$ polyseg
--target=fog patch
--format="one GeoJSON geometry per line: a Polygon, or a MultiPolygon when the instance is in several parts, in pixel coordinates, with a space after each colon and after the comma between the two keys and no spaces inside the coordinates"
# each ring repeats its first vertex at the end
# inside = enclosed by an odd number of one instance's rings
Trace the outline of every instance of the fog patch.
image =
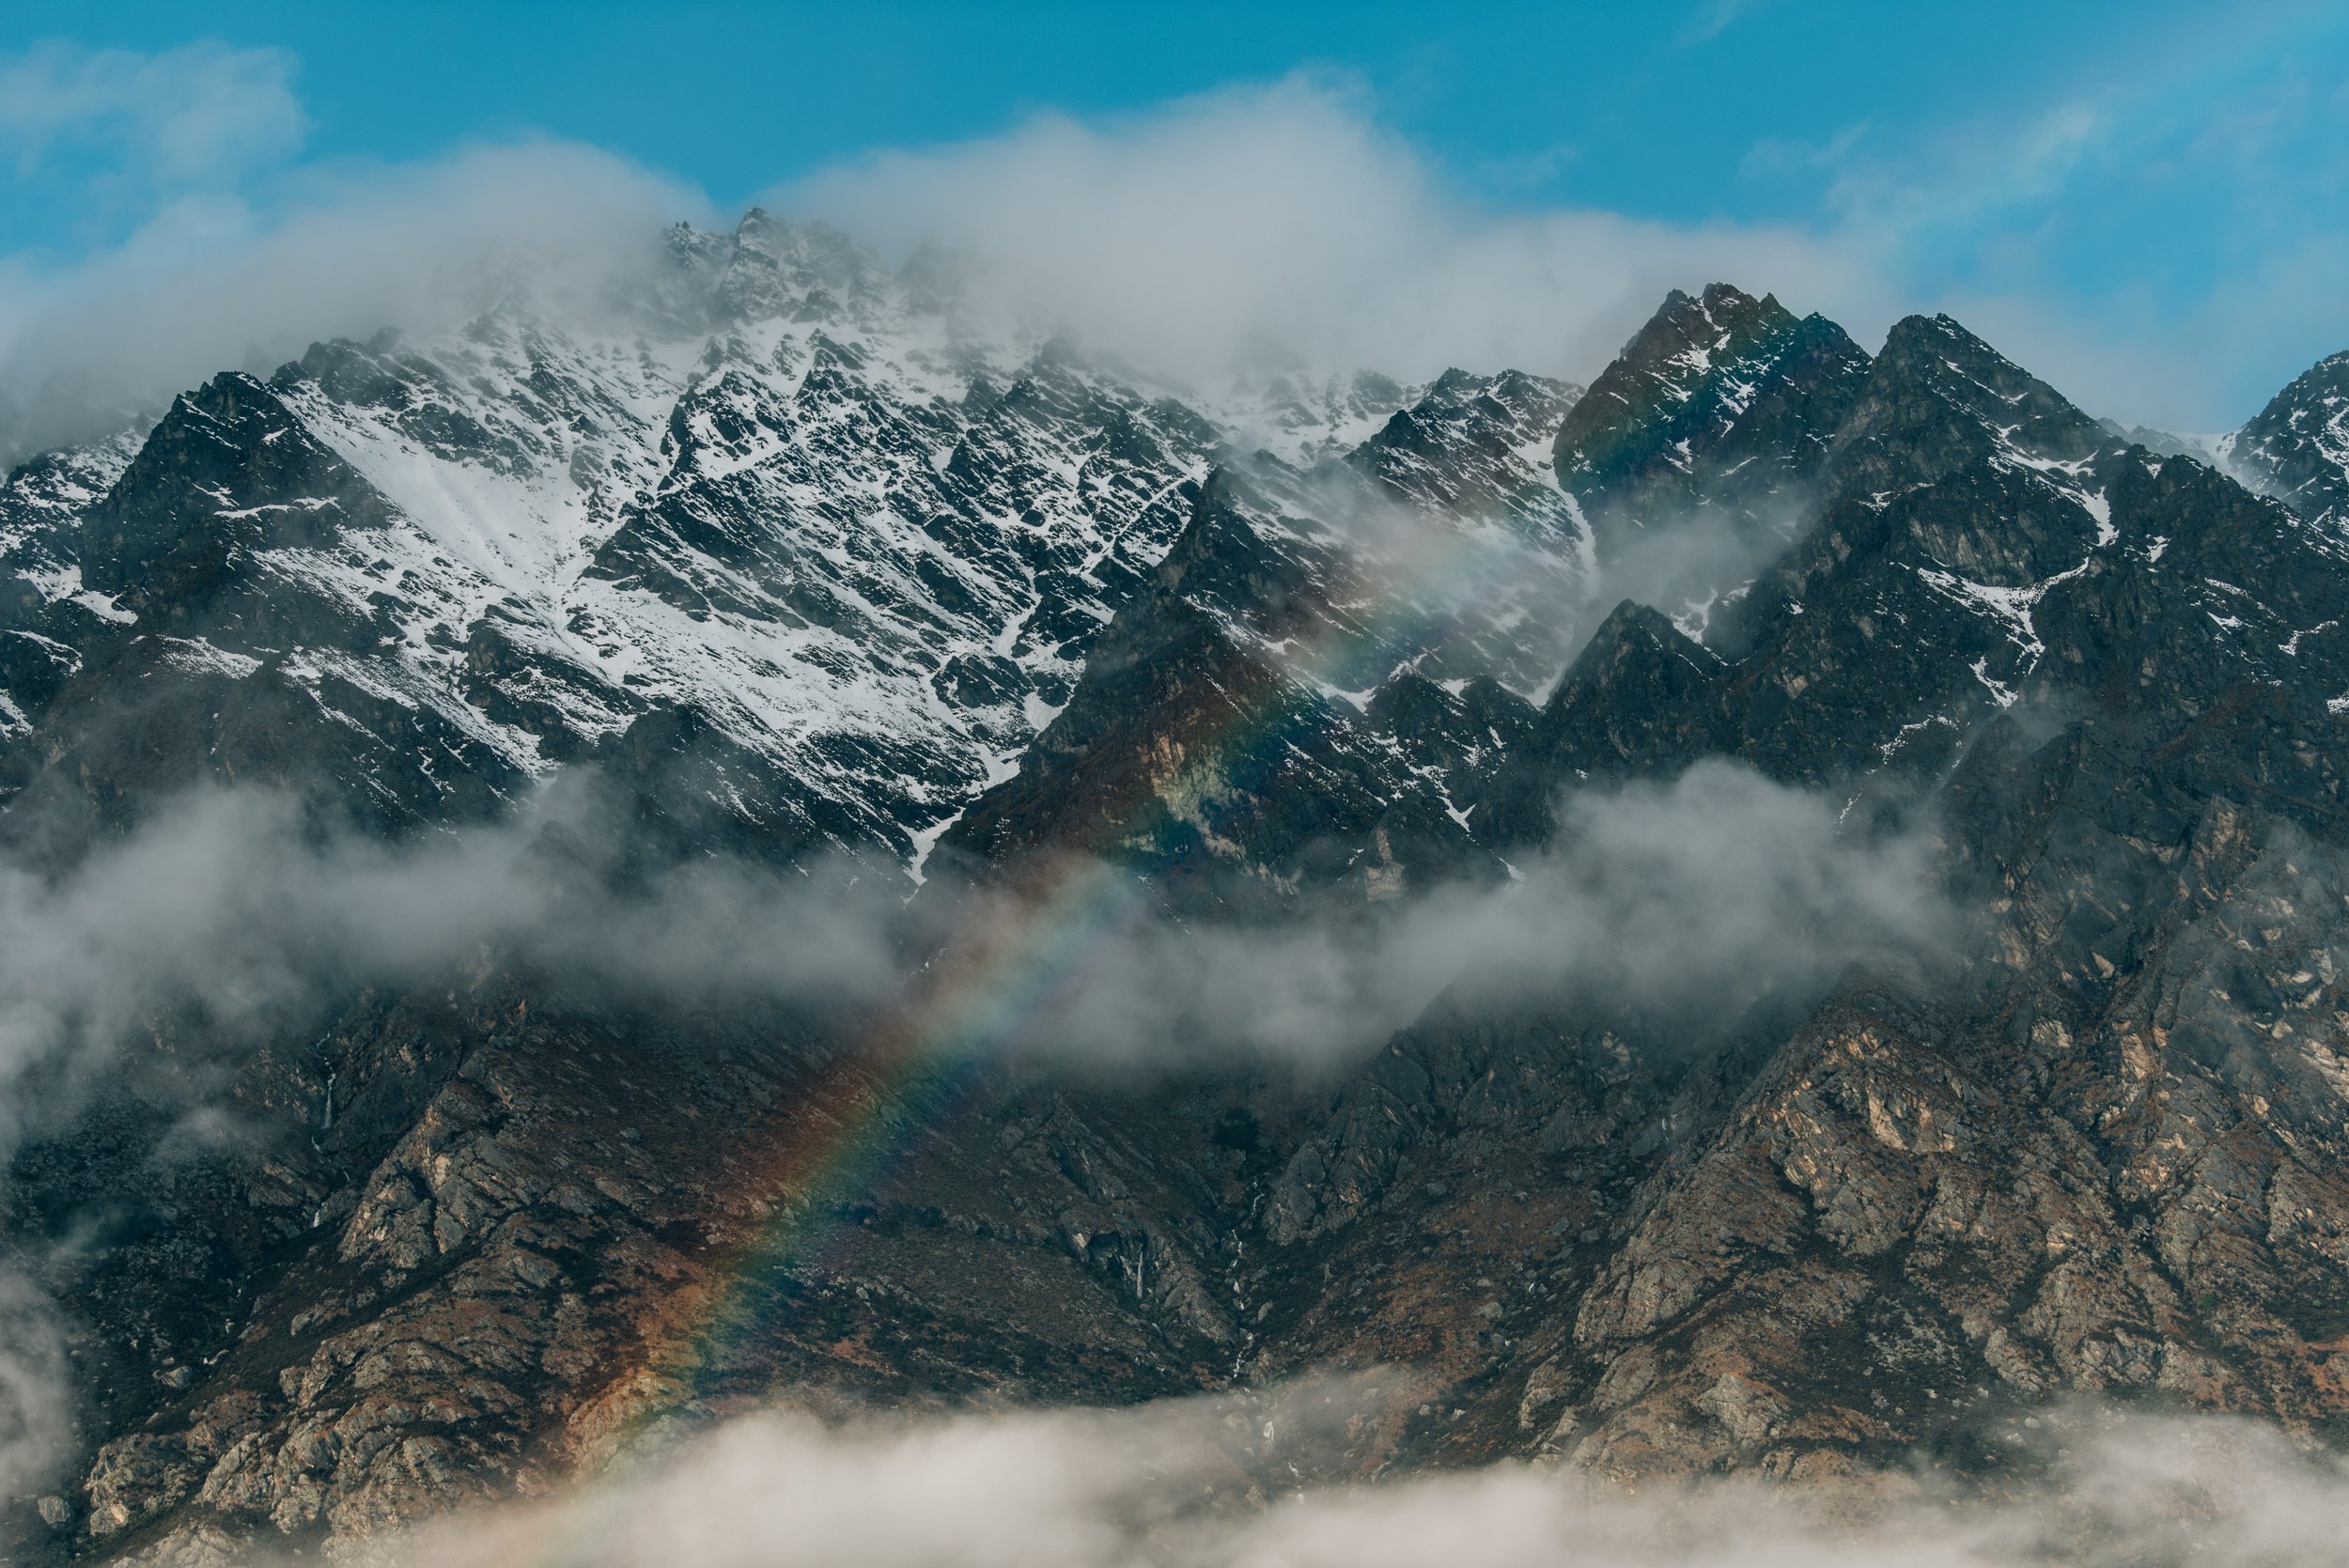
{"type": "Polygon", "coordinates": [[[28,1494],[54,1481],[60,1456],[68,1451],[73,1437],[65,1343],[52,1302],[12,1265],[0,1260],[0,1501],[28,1494]]]}
{"type": "Polygon", "coordinates": [[[1713,759],[1669,782],[1576,791],[1564,798],[1553,846],[1525,861],[1507,883],[1439,886],[1365,912],[1310,910],[1268,928],[1138,916],[1096,939],[1010,1048],[1051,1060],[1134,1068],[1269,1058],[1315,1069],[1346,1064],[1414,1020],[1445,987],[1488,1001],[1626,1007],[1673,1022],[1689,1011],[1722,1017],[1772,994],[1792,999],[1822,991],[1853,967],[1918,973],[1931,967],[1965,925],[1934,875],[1939,850],[1927,823],[1848,831],[1834,799],[1771,782],[1742,764],[1713,759]]]}
{"type": "MultiPolygon", "coordinates": [[[[1592,579],[1594,608],[1609,607],[1626,598],[1660,611],[1684,634],[1732,659],[1741,654],[1739,612],[1752,587],[1818,520],[1815,505],[1803,497],[1787,497],[1758,516],[1704,507],[1644,519],[1636,527],[1615,520],[1592,579]]],[[[1585,633],[1597,629],[1594,619],[1585,633]]]]}
{"type": "MultiPolygon", "coordinates": [[[[194,793],[60,877],[0,863],[0,1157],[31,1120],[54,1120],[78,1085],[106,1077],[124,1044],[164,1019],[185,1020],[207,1037],[247,1042],[301,1025],[318,1009],[366,986],[435,982],[459,962],[510,962],[600,998],[681,1004],[786,999],[815,1006],[865,1006],[891,993],[919,916],[868,871],[819,862],[803,877],[717,859],[626,878],[586,854],[623,846],[617,825],[587,790],[551,794],[506,825],[397,844],[351,833],[316,833],[290,798],[247,789],[194,793]],[[28,1099],[23,1084],[42,1072],[43,1093],[28,1099]]],[[[209,1141],[200,1117],[182,1129],[193,1146],[209,1141]]]]}

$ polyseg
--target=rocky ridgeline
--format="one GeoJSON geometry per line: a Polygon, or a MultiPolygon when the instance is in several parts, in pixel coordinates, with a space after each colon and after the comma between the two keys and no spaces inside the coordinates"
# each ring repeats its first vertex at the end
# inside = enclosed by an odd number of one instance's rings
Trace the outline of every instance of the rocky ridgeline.
{"type": "Polygon", "coordinates": [[[674,234],[671,273],[599,335],[556,326],[517,304],[441,341],[326,342],[265,380],[229,373],[178,399],[153,430],[25,464],[1,491],[0,759],[10,793],[88,833],[120,829],[194,777],[273,782],[309,793],[321,814],[394,833],[498,815],[558,767],[591,761],[638,801],[637,818],[675,854],[723,849],[789,865],[829,851],[899,866],[1018,757],[1068,695],[1093,639],[1180,533],[1217,451],[1266,443],[1302,456],[1418,398],[1374,377],[1316,386],[1272,380],[1232,391],[1221,416],[1097,369],[1058,341],[981,332],[955,310],[928,259],[894,277],[840,237],[752,213],[732,237],[674,234]],[[118,696],[133,682],[151,701],[135,742],[121,733],[118,696]]]}
{"type": "Polygon", "coordinates": [[[2310,373],[2228,446],[2244,478],[2115,434],[1945,318],[1903,320],[1873,359],[1832,325],[1721,286],[1671,299],[1587,394],[1519,374],[1254,388],[1211,406],[1140,389],[1063,345],[978,346],[926,268],[885,278],[849,246],[753,217],[732,240],[680,234],[662,335],[593,342],[500,316],[444,344],[325,345],[268,381],[228,376],[180,400],[151,434],[29,463],[1,497],[11,824],[55,855],[118,830],[194,778],[276,779],[382,832],[496,816],[554,769],[593,761],[634,796],[646,854],[735,853],[787,867],[833,850],[987,880],[1071,850],[1115,861],[1184,919],[1364,921],[1442,884],[1497,884],[1562,843],[1560,795],[1727,758],[1841,802],[1850,831],[1924,823],[1961,924],[1939,962],[1659,1011],[1635,997],[1455,988],[1332,1083],[1198,1067],[1121,1084],[991,1067],[944,1107],[817,1021],[622,1006],[500,966],[342,1000],[301,1040],[241,1042],[215,1091],[252,1136],[166,1159],[158,1080],[200,1044],[203,1019],[164,1018],[121,1091],[16,1153],[8,1210],[23,1255],[69,1309],[86,1446],[70,1481],[20,1516],[28,1554],[193,1556],[257,1537],[307,1548],[600,1462],[648,1416],[1147,1397],[1376,1364],[1393,1371],[1354,1442],[1359,1473],[1533,1454],[1626,1478],[1730,1469],[1804,1479],[2015,1467],[2026,1414],[2077,1390],[2257,1413],[2325,1440],[2349,1417],[2348,865],[2341,859],[2349,586],[2340,542],[2339,360],[2310,373]],[[815,1194],[769,1157],[848,1122],[892,1126],[910,1153],[866,1190],[815,1194]],[[675,1351],[779,1222],[834,1238],[761,1266],[754,1322],[687,1365],[675,1351]]]}

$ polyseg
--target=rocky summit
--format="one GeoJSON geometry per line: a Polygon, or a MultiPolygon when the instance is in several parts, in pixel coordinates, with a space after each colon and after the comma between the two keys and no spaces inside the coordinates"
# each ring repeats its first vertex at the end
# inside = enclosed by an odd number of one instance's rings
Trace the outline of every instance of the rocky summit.
{"type": "Polygon", "coordinates": [[[517,300],[443,338],[323,342],[269,375],[226,371],[117,433],[22,461],[0,486],[0,834],[23,920],[136,914],[142,982],[72,990],[70,961],[11,980],[5,1202],[11,1435],[42,1454],[6,1516],[10,1561],[219,1560],[245,1547],[340,1557],[402,1523],[599,1470],[667,1434],[768,1406],[849,1413],[1110,1404],[1376,1372],[1335,1465],[1359,1477],[1527,1457],[1627,1482],[1724,1472],[1845,1484],[1928,1467],[1986,1482],[2030,1462],[2018,1428],[2082,1395],[2263,1417],[2310,1445],[2349,1436],[2349,355],[2317,365],[2241,431],[2202,446],[2116,431],[1945,316],[1901,320],[1873,356],[1833,323],[1722,284],[1672,296],[1588,389],[1492,366],[1427,382],[1272,373],[1203,393],[970,306],[945,256],[890,271],[844,236],[752,212],[732,235],[673,232],[661,272],[589,327],[517,300]],[[217,858],[221,800],[271,801],[264,837],[217,858]],[[239,899],[187,892],[290,864],[306,879],[239,899]]]}

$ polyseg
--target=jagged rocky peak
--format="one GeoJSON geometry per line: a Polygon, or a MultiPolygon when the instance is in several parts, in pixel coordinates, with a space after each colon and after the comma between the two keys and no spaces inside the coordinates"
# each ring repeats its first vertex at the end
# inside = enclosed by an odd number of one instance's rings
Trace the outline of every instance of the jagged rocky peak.
{"type": "Polygon", "coordinates": [[[1182,533],[1096,644],[1075,694],[1024,759],[1019,773],[978,801],[944,842],[999,861],[1049,845],[1115,843],[1120,855],[1158,868],[1204,859],[1249,884],[1248,897],[1309,892],[1352,873],[1370,895],[1474,855],[1469,815],[1504,744],[1532,720],[1527,695],[1547,691],[1572,652],[1587,585],[1588,536],[1541,458],[1576,387],[1513,372],[1484,377],[1454,369],[1389,418],[1344,460],[1299,470],[1268,454],[1226,461],[1199,491],[1182,533]]]}
{"type": "Polygon", "coordinates": [[[2030,467],[2077,464],[2123,444],[2047,384],[2028,373],[1946,315],[1908,317],[1894,324],[1829,452],[1831,499],[1841,501],[1884,495],[1939,478],[1973,463],[1993,460],[2030,467]]]}
{"type": "Polygon", "coordinates": [[[229,587],[238,562],[262,551],[316,548],[331,542],[344,528],[381,526],[388,515],[381,495],[310,434],[273,391],[248,374],[231,371],[178,398],[109,492],[84,514],[78,556],[87,586],[115,596],[134,612],[152,608],[176,624],[203,621],[217,592],[229,587]]]}
{"type": "Polygon", "coordinates": [[[1582,394],[1575,384],[1514,371],[1481,377],[1456,368],[1445,371],[1418,398],[1394,412],[1352,456],[1353,462],[1396,497],[1434,510],[1466,516],[1489,515],[1522,502],[1532,491],[1556,489],[1539,460],[1559,425],[1582,394]]]}
{"type": "Polygon", "coordinates": [[[1867,369],[1867,357],[1838,326],[1816,315],[1797,318],[1772,296],[1756,297],[1717,283],[1694,298],[1676,290],[1568,413],[1554,442],[1554,462],[1561,485],[1574,494],[1599,532],[1602,551],[1641,530],[1667,526],[1691,512],[1715,512],[1784,530],[1822,461],[1827,438],[1841,423],[1867,369]]]}
{"type": "Polygon", "coordinates": [[[2262,492],[2276,497],[2309,521],[2349,528],[2349,350],[2325,358],[2291,382],[2255,416],[2225,442],[2223,456],[2234,473],[2262,492]]]}

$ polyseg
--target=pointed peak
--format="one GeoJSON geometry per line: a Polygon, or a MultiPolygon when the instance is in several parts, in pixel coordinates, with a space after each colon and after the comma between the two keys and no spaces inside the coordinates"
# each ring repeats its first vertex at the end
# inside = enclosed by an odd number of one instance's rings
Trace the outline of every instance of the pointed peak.
{"type": "Polygon", "coordinates": [[[1771,295],[1754,296],[1731,284],[1718,281],[1707,285],[1690,303],[1706,320],[1721,330],[1744,328],[1755,323],[1793,318],[1771,295]]]}
{"type": "Polygon", "coordinates": [[[1741,313],[1765,307],[1780,309],[1773,294],[1757,298],[1730,284],[1718,281],[1705,286],[1697,301],[1707,313],[1718,317],[1724,313],[1741,313]]]}
{"type": "Polygon", "coordinates": [[[2349,390],[2349,349],[2323,357],[2296,376],[2275,396],[2251,424],[2256,424],[2312,399],[2328,397],[2349,390]]]}
{"type": "Polygon", "coordinates": [[[1770,296],[1758,299],[1729,284],[1715,282],[1693,297],[1676,288],[1669,291],[1659,308],[1625,346],[1617,362],[1641,367],[1683,354],[1693,348],[1709,350],[1733,347],[1792,324],[1796,318],[1770,296]]]}
{"type": "Polygon", "coordinates": [[[1985,341],[1945,312],[1931,315],[1914,314],[1898,319],[1889,331],[1885,346],[1885,353],[1926,351],[1957,352],[1971,358],[1983,358],[2004,365],[2013,364],[1985,341]]]}
{"type": "Polygon", "coordinates": [[[1705,669],[1720,668],[1722,661],[1719,656],[1683,632],[1667,614],[1652,606],[1627,598],[1617,604],[1592,637],[1579,664],[1590,662],[1595,651],[1599,659],[1610,660],[1634,649],[1668,651],[1687,659],[1705,669]]]}
{"type": "Polygon", "coordinates": [[[196,388],[180,394],[174,401],[174,409],[186,409],[210,419],[241,418],[260,408],[284,412],[278,398],[259,378],[242,369],[220,372],[196,388]]]}
{"type": "Polygon", "coordinates": [[[1694,298],[1677,290],[1564,415],[1552,447],[1555,469],[1584,507],[1688,509],[1728,476],[1757,499],[1805,480],[1865,375],[1867,357],[1831,321],[1796,318],[1772,297],[1756,298],[1730,285],[1716,282],[1694,298]]]}
{"type": "Polygon", "coordinates": [[[2308,519],[2349,519],[2349,350],[2326,356],[2295,378],[2224,443],[2225,465],[2241,479],[2308,519]]]}
{"type": "Polygon", "coordinates": [[[2004,426],[2025,416],[2093,429],[2093,422],[2054,390],[1947,314],[1908,316],[1892,325],[1876,364],[1876,380],[1889,386],[1922,386],[2004,426]]]}
{"type": "Polygon", "coordinates": [[[2050,385],[2035,378],[1947,315],[1915,315],[1893,324],[1850,417],[1837,433],[1828,457],[1829,504],[1928,483],[1980,463],[2011,466],[2078,462],[2120,442],[2050,385]]]}

